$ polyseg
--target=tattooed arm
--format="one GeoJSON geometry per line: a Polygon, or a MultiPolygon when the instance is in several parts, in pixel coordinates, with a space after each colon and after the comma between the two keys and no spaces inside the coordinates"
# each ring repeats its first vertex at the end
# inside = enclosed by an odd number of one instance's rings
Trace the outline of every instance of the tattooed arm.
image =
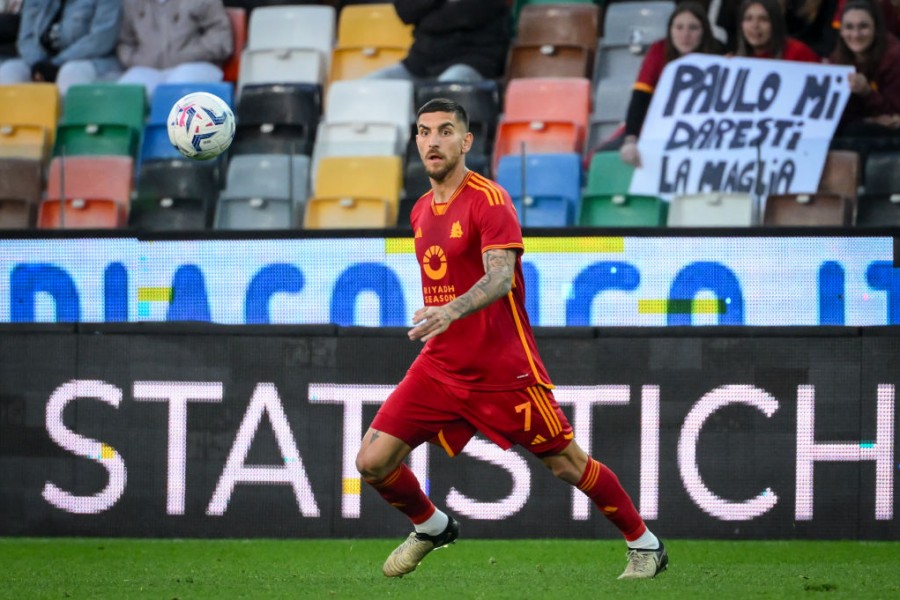
{"type": "Polygon", "coordinates": [[[485,275],[480,279],[466,292],[443,306],[432,306],[420,308],[413,316],[413,322],[417,325],[408,332],[409,339],[425,341],[447,330],[452,322],[480,310],[507,294],[511,290],[517,255],[515,250],[507,249],[491,249],[482,254],[485,271],[485,275]]]}

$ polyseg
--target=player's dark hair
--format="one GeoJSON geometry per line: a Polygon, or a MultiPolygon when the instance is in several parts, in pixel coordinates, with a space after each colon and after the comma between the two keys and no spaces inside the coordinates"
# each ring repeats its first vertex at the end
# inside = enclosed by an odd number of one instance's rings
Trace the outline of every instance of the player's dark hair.
{"type": "Polygon", "coordinates": [[[455,119],[464,125],[465,131],[469,131],[469,122],[468,115],[464,107],[456,101],[446,98],[433,98],[419,108],[416,115],[417,119],[423,114],[427,113],[442,112],[452,113],[455,119]]]}

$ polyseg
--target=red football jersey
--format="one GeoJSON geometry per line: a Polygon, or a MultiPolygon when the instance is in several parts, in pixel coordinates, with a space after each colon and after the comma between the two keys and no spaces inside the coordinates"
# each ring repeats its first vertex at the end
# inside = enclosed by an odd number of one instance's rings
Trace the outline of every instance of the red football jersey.
{"type": "Polygon", "coordinates": [[[447,331],[429,340],[413,365],[437,380],[478,390],[513,390],[535,385],[552,386],[539,356],[525,309],[525,293],[521,257],[524,248],[520,227],[514,207],[508,193],[494,182],[470,171],[446,205],[434,204],[431,190],[422,196],[412,209],[411,218],[416,254],[420,267],[425,306],[440,306],[467,292],[485,273],[482,254],[489,249],[507,248],[516,250],[518,254],[511,292],[488,306],[452,323],[447,331]]]}

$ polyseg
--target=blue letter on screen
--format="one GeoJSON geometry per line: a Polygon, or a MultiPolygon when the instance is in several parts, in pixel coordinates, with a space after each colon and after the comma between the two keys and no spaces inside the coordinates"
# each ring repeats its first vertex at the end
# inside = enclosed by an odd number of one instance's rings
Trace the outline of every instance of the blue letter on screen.
{"type": "Polygon", "coordinates": [[[591,306],[595,297],[606,290],[618,290],[631,291],[637,288],[640,282],[640,275],[637,269],[628,263],[618,262],[598,262],[588,267],[576,276],[573,282],[571,295],[566,304],[566,326],[587,326],[591,324],[591,306]]]}
{"type": "Polygon", "coordinates": [[[845,325],[845,301],[844,297],[845,285],[845,272],[841,265],[834,261],[827,261],[820,267],[818,275],[819,299],[819,325],[845,325]]]}
{"type": "Polygon", "coordinates": [[[104,272],[104,318],[106,322],[128,322],[128,277],[126,267],[121,263],[115,262],[109,264],[104,272]]]}
{"type": "MultiPolygon", "coordinates": [[[[720,263],[710,262],[696,262],[686,266],[677,274],[670,289],[669,304],[691,302],[700,290],[711,290],[717,299],[724,304],[724,310],[718,313],[718,325],[744,325],[744,320],[742,292],[739,281],[732,271],[720,263]]],[[[667,315],[667,325],[674,326],[692,324],[692,313],[688,311],[670,311],[667,315]]]]}
{"type": "Polygon", "coordinates": [[[540,299],[539,280],[539,274],[537,269],[532,263],[524,262],[522,264],[526,294],[525,301],[525,308],[529,318],[530,323],[535,326],[540,324],[539,299],[540,299]]]}
{"type": "Polygon", "coordinates": [[[272,264],[260,269],[248,286],[245,301],[245,324],[270,324],[269,303],[272,296],[277,293],[297,293],[304,287],[304,278],[300,270],[291,264],[272,264]]]}
{"type": "Polygon", "coordinates": [[[35,322],[35,295],[43,291],[53,298],[55,305],[57,322],[80,322],[80,302],[78,292],[73,280],[66,271],[52,264],[20,264],[13,268],[10,278],[10,322],[35,322]]]}
{"type": "Polygon", "coordinates": [[[890,261],[875,261],[869,265],[866,274],[867,282],[873,289],[887,291],[887,303],[888,307],[887,324],[892,325],[900,323],[900,277],[895,276],[896,271],[890,261]]]}
{"type": "Polygon", "coordinates": [[[341,326],[351,326],[355,324],[354,317],[356,301],[359,294],[368,291],[376,294],[380,301],[380,326],[405,326],[406,308],[401,283],[393,271],[378,263],[362,263],[350,267],[342,273],[335,284],[331,304],[331,321],[341,326]]]}
{"type": "Polygon", "coordinates": [[[207,322],[211,320],[210,311],[204,277],[199,268],[194,265],[186,265],[178,268],[173,277],[171,300],[166,317],[168,321],[202,321],[207,322]]]}

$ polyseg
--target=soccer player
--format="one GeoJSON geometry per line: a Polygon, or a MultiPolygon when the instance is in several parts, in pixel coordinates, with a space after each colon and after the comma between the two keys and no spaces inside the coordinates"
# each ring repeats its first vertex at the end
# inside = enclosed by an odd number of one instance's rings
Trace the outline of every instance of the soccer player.
{"type": "Polygon", "coordinates": [[[523,241],[516,213],[508,193],[494,182],[465,168],[465,156],[473,142],[465,109],[453,100],[431,99],[417,113],[417,146],[433,188],[419,199],[411,212],[416,254],[420,266],[425,306],[415,312],[408,338],[426,343],[400,384],[381,407],[363,439],[355,465],[367,483],[388,502],[409,517],[415,529],[389,556],[382,569],[386,576],[400,576],[412,572],[430,551],[456,541],[460,524],[429,501],[411,470],[402,462],[413,449],[427,440],[440,444],[451,457],[457,455],[477,430],[505,450],[517,443],[536,455],[560,479],[579,488],[622,533],[627,543],[627,566],[620,579],[652,578],[667,567],[668,558],[663,544],[647,527],[613,471],[586,454],[574,440],[572,427],[552,396],[553,387],[539,355],[525,310],[525,294],[521,260],[523,241]]]}

